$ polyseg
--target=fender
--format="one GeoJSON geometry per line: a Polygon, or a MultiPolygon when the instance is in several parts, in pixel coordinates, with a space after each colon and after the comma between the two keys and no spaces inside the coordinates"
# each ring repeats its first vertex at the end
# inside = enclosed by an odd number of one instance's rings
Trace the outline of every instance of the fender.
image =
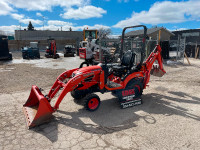
{"type": "Polygon", "coordinates": [[[144,76],[143,72],[136,72],[131,74],[127,77],[126,78],[124,81],[123,86],[125,88],[129,81],[133,79],[134,78],[144,78],[144,76]]]}

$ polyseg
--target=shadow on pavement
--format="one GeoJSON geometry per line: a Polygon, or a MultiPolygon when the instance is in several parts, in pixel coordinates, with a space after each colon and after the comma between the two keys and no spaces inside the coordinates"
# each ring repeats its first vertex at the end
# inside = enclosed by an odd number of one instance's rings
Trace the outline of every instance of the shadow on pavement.
{"type": "Polygon", "coordinates": [[[135,122],[142,119],[148,124],[155,124],[157,120],[150,114],[161,114],[167,116],[173,115],[177,115],[193,119],[200,121],[200,117],[193,114],[189,113],[187,109],[173,104],[173,101],[184,103],[196,104],[200,104],[200,99],[182,92],[175,92],[169,91],[170,95],[175,95],[175,97],[168,96],[154,93],[148,94],[142,96],[143,100],[143,104],[133,107],[125,109],[120,109],[118,105],[117,98],[110,99],[108,100],[102,101],[100,108],[94,112],[89,112],[83,109],[79,109],[78,111],[74,112],[70,112],[59,110],[58,109],[58,113],[51,122],[40,126],[33,129],[33,131],[37,132],[43,135],[53,142],[57,141],[58,135],[58,125],[60,124],[76,129],[86,132],[96,134],[109,134],[115,132],[120,131],[138,126],[135,122]],[[137,114],[140,109],[143,113],[137,114]],[[191,98],[188,100],[185,98],[187,97],[191,98]],[[144,114],[146,115],[140,115],[144,114]]]}

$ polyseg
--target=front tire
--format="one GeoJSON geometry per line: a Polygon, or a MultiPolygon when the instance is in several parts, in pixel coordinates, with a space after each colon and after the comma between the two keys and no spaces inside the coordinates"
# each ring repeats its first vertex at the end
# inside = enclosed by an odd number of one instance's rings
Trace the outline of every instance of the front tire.
{"type": "Polygon", "coordinates": [[[101,101],[100,103],[100,99],[98,95],[94,94],[90,94],[86,96],[84,100],[84,106],[86,110],[91,111],[95,111],[99,108],[101,101]]]}
{"type": "Polygon", "coordinates": [[[89,93],[88,90],[78,90],[74,89],[76,90],[71,91],[71,96],[75,99],[79,100],[83,98],[89,93]]]}

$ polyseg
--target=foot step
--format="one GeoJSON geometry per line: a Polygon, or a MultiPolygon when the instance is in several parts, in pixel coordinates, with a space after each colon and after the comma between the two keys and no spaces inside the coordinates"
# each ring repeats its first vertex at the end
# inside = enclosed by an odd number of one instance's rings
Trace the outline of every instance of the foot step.
{"type": "Polygon", "coordinates": [[[120,87],[122,85],[120,84],[115,82],[109,81],[107,84],[107,85],[109,88],[113,88],[120,87]]]}

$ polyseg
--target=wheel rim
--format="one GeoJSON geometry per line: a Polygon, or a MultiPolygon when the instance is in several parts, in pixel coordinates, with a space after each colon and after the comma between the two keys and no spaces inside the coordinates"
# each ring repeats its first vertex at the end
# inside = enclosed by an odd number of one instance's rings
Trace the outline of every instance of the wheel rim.
{"type": "Polygon", "coordinates": [[[93,110],[97,108],[99,104],[99,102],[97,98],[93,98],[89,100],[88,103],[88,108],[93,110]]]}

